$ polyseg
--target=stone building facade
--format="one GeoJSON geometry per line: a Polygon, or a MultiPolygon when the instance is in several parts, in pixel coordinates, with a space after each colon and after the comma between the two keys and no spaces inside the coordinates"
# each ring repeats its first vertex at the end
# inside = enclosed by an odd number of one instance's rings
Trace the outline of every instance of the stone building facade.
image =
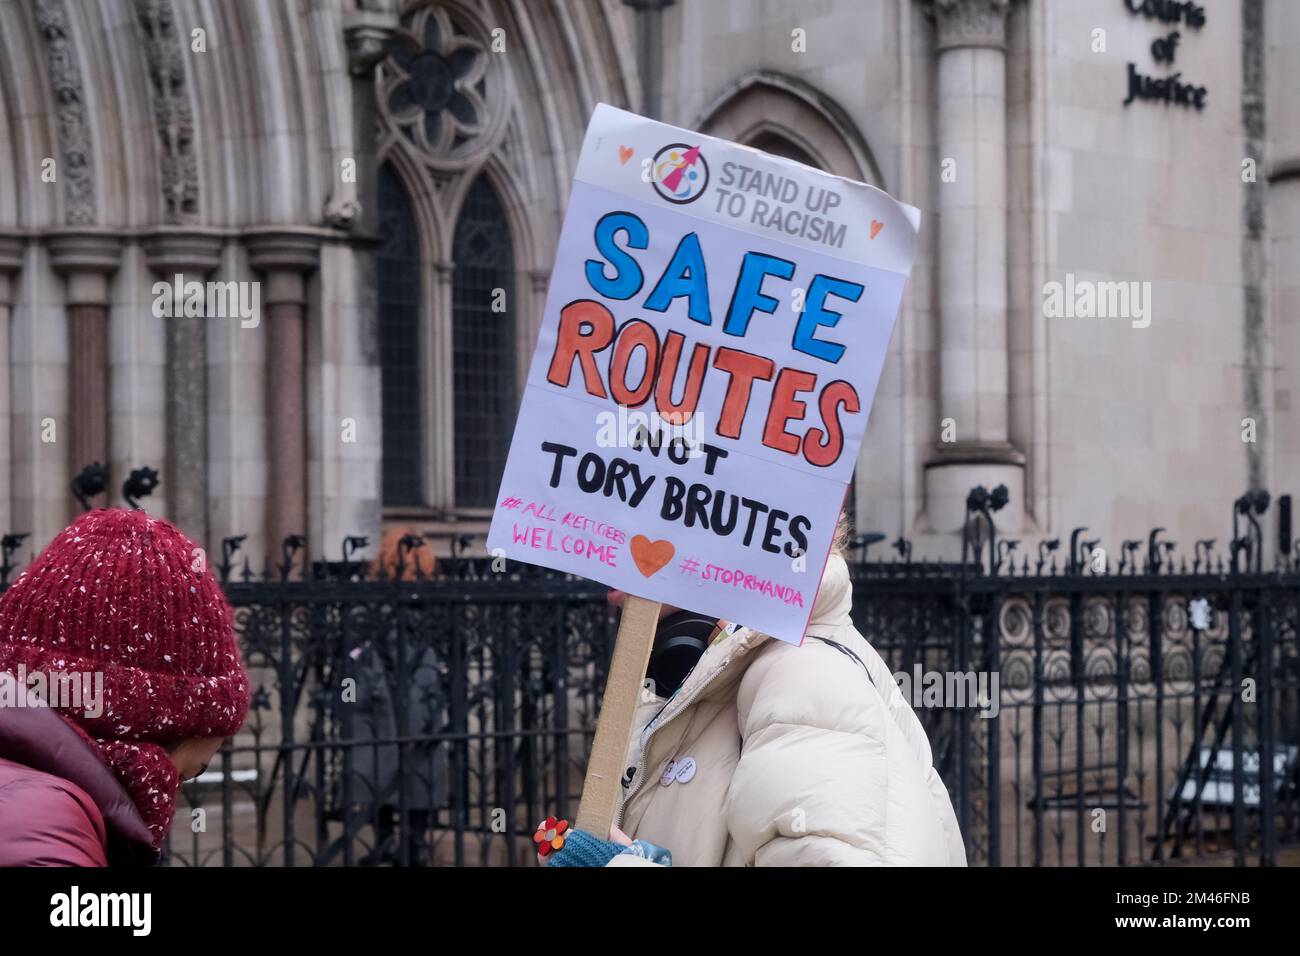
{"type": "Polygon", "coordinates": [[[26,532],[39,549],[77,510],[68,482],[87,463],[107,464],[110,486],[94,503],[122,503],[121,482],[142,465],[161,473],[147,505],[218,550],[223,537],[246,534],[246,552],[278,555],[283,536],[302,533],[313,558],[337,558],[344,536],[410,526],[447,545],[484,532],[539,318],[574,163],[590,109],[601,100],[872,183],[924,211],[920,250],[874,407],[851,499],[859,528],[915,538],[918,552],[953,553],[967,488],[1006,483],[1012,500],[998,518],[1003,531],[1032,543],[1082,525],[1112,547],[1159,524],[1189,549],[1195,539],[1226,536],[1231,501],[1249,487],[1300,493],[1300,5],[1270,0],[1092,0],[1059,4],[1042,0],[404,0],[0,0],[0,530],[26,532]]]}

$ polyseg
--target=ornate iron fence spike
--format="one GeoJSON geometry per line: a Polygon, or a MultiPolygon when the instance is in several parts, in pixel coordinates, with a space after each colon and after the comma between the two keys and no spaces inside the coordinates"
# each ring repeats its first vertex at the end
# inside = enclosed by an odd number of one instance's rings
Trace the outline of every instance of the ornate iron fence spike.
{"type": "Polygon", "coordinates": [[[159,484],[159,474],[157,470],[146,466],[132,470],[122,487],[122,497],[133,510],[141,510],[139,499],[150,496],[159,484]]]}
{"type": "Polygon", "coordinates": [[[1093,556],[1096,548],[1100,545],[1101,538],[1083,541],[1080,568],[1080,572],[1084,574],[1096,574],[1093,556]]]}
{"type": "Polygon", "coordinates": [[[4,535],[0,542],[0,585],[7,585],[9,576],[15,566],[11,560],[12,556],[21,545],[23,541],[29,537],[29,533],[15,533],[11,532],[4,535]]]}
{"type": "Polygon", "coordinates": [[[995,573],[1000,573],[1002,567],[1004,563],[1007,565],[1008,573],[1014,573],[1014,553],[1019,545],[1019,540],[1015,539],[1003,539],[999,544],[998,548],[999,552],[995,573]]]}
{"type": "Polygon", "coordinates": [[[423,553],[417,550],[413,556],[416,580],[424,581],[432,578],[433,566],[426,572],[422,559],[423,553]]]}
{"type": "Polygon", "coordinates": [[[359,551],[367,547],[369,542],[368,536],[349,535],[344,537],[342,544],[342,558],[345,568],[351,561],[353,556],[359,551]]]}
{"type": "Polygon", "coordinates": [[[222,539],[222,559],[220,565],[221,581],[227,581],[233,566],[233,557],[240,549],[247,536],[242,534],[237,536],[227,536],[222,539]]]}
{"type": "Polygon", "coordinates": [[[417,534],[405,534],[397,542],[395,567],[393,577],[397,581],[405,580],[405,570],[408,556],[417,550],[426,546],[426,542],[423,537],[417,534]]]}
{"type": "Polygon", "coordinates": [[[1088,530],[1087,525],[1074,528],[1071,532],[1067,569],[1067,573],[1072,575],[1077,573],[1080,561],[1079,546],[1080,537],[1084,532],[1088,530]]]}
{"type": "Polygon", "coordinates": [[[283,539],[281,552],[283,560],[279,567],[281,581],[287,581],[293,569],[295,557],[299,551],[304,549],[306,538],[300,534],[290,534],[283,539]]]}
{"type": "Polygon", "coordinates": [[[1121,553],[1120,568],[1121,574],[1127,568],[1131,573],[1135,573],[1138,565],[1136,552],[1141,546],[1141,541],[1136,539],[1124,539],[1121,544],[1121,553]]]}
{"type": "Polygon", "coordinates": [[[1041,574],[1049,556],[1059,549],[1060,541],[1059,537],[1039,542],[1038,553],[1038,561],[1036,567],[1036,572],[1041,574]]]}
{"type": "Polygon", "coordinates": [[[1199,539],[1195,545],[1195,557],[1193,565],[1194,571],[1199,571],[1203,561],[1207,572],[1212,569],[1213,551],[1216,539],[1212,538],[1207,539],[1199,539]]]}
{"type": "Polygon", "coordinates": [[[107,468],[103,463],[96,461],[86,466],[73,477],[71,484],[71,490],[85,512],[93,509],[89,499],[104,493],[107,488],[109,477],[107,468]]]}

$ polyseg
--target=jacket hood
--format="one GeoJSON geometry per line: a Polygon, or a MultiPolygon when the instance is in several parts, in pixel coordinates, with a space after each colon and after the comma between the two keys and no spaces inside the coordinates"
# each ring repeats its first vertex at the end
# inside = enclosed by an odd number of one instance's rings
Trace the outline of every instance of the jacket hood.
{"type": "Polygon", "coordinates": [[[851,624],[852,586],[847,564],[841,555],[832,553],[827,562],[809,620],[809,632],[814,628],[834,628],[851,624]]]}
{"type": "Polygon", "coordinates": [[[51,708],[35,694],[20,685],[12,674],[0,671],[0,700],[17,701],[22,694],[23,706],[0,706],[0,756],[38,771],[60,777],[80,787],[97,805],[104,819],[108,839],[107,854],[111,865],[154,863],[158,855],[152,845],[152,835],[132,799],[97,753],[51,708]]]}
{"type": "MultiPolygon", "coordinates": [[[[699,685],[710,685],[709,695],[728,694],[733,683],[741,677],[744,667],[733,668],[731,678],[716,680],[724,669],[734,661],[739,661],[776,639],[756,629],[740,626],[732,634],[719,637],[706,651],[664,710],[665,716],[680,707],[699,685]]],[[[851,626],[852,586],[847,564],[842,556],[832,553],[826,564],[805,635],[835,637],[851,626]]]]}

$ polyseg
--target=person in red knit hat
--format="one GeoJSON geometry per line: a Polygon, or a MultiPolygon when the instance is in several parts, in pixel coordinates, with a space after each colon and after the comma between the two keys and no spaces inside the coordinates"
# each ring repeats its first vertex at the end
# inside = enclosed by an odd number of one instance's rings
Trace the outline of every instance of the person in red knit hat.
{"type": "Polygon", "coordinates": [[[235,639],[229,606],[199,547],[171,524],[138,511],[111,509],[87,512],[63,531],[0,598],[0,865],[107,865],[155,862],[173,819],[179,783],[201,772],[225,739],[240,730],[250,704],[249,684],[235,639]],[[32,689],[68,686],[68,675],[88,691],[74,706],[50,695],[42,702],[32,689]]]}

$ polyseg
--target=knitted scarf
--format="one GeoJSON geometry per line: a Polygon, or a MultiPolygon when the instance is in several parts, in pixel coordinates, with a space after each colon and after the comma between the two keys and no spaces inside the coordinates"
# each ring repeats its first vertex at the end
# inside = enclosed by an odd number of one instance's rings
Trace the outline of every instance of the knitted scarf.
{"type": "Polygon", "coordinates": [[[94,750],[127,792],[153,836],[153,848],[160,849],[169,832],[176,808],[176,799],[181,783],[178,770],[164,747],[156,743],[92,737],[73,720],[60,712],[60,717],[94,750]]]}

